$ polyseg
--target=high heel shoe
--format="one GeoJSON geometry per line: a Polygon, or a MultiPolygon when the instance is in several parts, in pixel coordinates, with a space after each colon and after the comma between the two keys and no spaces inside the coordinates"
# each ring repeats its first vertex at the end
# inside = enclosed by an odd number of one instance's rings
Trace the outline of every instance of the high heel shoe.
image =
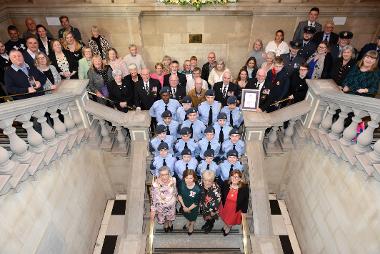
{"type": "Polygon", "coordinates": [[[183,230],[188,230],[188,228],[186,224],[183,226],[183,230]]]}
{"type": "Polygon", "coordinates": [[[169,227],[164,227],[164,232],[167,233],[169,232],[169,227]]]}
{"type": "Polygon", "coordinates": [[[230,231],[230,229],[227,233],[223,227],[222,231],[223,229],[223,235],[225,236],[229,235],[230,231]]]}

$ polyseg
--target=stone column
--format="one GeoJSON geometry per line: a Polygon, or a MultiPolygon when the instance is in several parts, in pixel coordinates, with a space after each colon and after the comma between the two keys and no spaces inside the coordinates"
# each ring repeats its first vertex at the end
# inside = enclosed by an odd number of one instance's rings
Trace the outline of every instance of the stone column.
{"type": "Polygon", "coordinates": [[[380,140],[377,140],[374,146],[374,150],[368,154],[368,155],[370,159],[372,164],[379,164],[380,162],[380,140]]]}
{"type": "Polygon", "coordinates": [[[1,146],[0,147],[0,174],[12,175],[14,171],[16,164],[15,162],[9,159],[9,155],[8,151],[1,146]]]}
{"type": "Polygon", "coordinates": [[[72,116],[72,118],[75,124],[78,128],[82,128],[84,126],[82,120],[81,113],[75,101],[69,104],[69,106],[70,112],[72,116]]]}
{"type": "Polygon", "coordinates": [[[316,129],[318,129],[320,124],[322,120],[323,114],[325,111],[326,105],[321,101],[317,108],[313,119],[311,124],[311,128],[316,129]]]}
{"type": "Polygon", "coordinates": [[[117,125],[116,127],[117,133],[117,139],[119,148],[125,148],[126,144],[125,139],[125,137],[122,130],[122,127],[117,125]]]}
{"type": "Polygon", "coordinates": [[[7,118],[9,119],[4,119],[0,121],[0,128],[3,129],[3,133],[9,137],[11,151],[14,153],[13,157],[18,161],[22,162],[23,163],[30,163],[30,162],[32,158],[32,153],[28,150],[28,146],[25,141],[18,136],[15,131],[16,129],[12,126],[14,119],[15,118],[7,118]]]}
{"type": "Polygon", "coordinates": [[[111,140],[109,134],[109,132],[106,125],[105,120],[101,119],[99,119],[99,121],[101,128],[101,134],[103,138],[102,141],[103,142],[109,143],[111,140]]]}
{"type": "Polygon", "coordinates": [[[362,120],[362,117],[366,116],[367,114],[365,111],[357,109],[353,109],[354,115],[352,118],[352,122],[343,132],[343,137],[339,140],[341,144],[345,146],[349,146],[353,144],[353,142],[352,140],[356,137],[357,133],[357,131],[356,133],[358,122],[359,124],[362,120]]]}
{"type": "Polygon", "coordinates": [[[359,135],[357,139],[357,143],[354,147],[355,152],[356,154],[360,154],[366,152],[370,150],[370,144],[372,143],[373,139],[373,133],[376,128],[379,127],[380,115],[379,113],[376,113],[370,112],[371,121],[368,122],[368,127],[359,135]]]}
{"type": "Polygon", "coordinates": [[[36,117],[37,117],[37,121],[41,124],[42,132],[42,136],[45,140],[46,144],[50,146],[55,146],[58,142],[55,136],[55,132],[53,128],[46,122],[47,118],[46,119],[45,115],[47,108],[36,111],[33,115],[36,117]]]}
{"type": "Polygon", "coordinates": [[[33,113],[31,112],[30,112],[17,117],[16,120],[22,122],[22,126],[27,132],[27,138],[29,145],[30,150],[33,152],[37,153],[41,153],[45,151],[46,147],[44,143],[43,144],[43,139],[41,135],[33,128],[33,124],[30,120],[33,113]]]}
{"type": "Polygon", "coordinates": [[[332,125],[332,121],[333,115],[336,113],[337,105],[333,103],[328,102],[330,103],[327,104],[329,105],[326,116],[325,117],[322,121],[320,127],[320,132],[324,134],[328,134],[332,125]]]}
{"type": "Polygon", "coordinates": [[[72,117],[71,116],[69,112],[69,104],[67,103],[60,105],[61,114],[63,115],[64,119],[64,124],[66,128],[68,133],[71,134],[75,134],[77,131],[77,129],[74,122],[72,117]]]}
{"type": "Polygon", "coordinates": [[[277,132],[279,128],[278,126],[273,126],[268,136],[268,141],[267,146],[270,150],[270,148],[274,148],[275,147],[275,143],[278,139],[278,135],[277,132]]]}
{"type": "Polygon", "coordinates": [[[57,135],[57,138],[61,140],[66,138],[67,137],[66,128],[65,124],[59,119],[59,114],[57,113],[58,107],[59,106],[53,106],[48,108],[48,112],[49,112],[52,119],[53,119],[54,125],[54,130],[57,135]]]}
{"type": "Polygon", "coordinates": [[[294,126],[297,119],[293,119],[289,120],[289,122],[288,126],[285,130],[285,134],[283,140],[285,144],[292,144],[292,137],[294,133],[294,126]]]}
{"type": "Polygon", "coordinates": [[[331,132],[329,133],[329,137],[333,140],[337,140],[340,138],[341,138],[343,130],[344,130],[344,122],[348,115],[348,113],[352,111],[351,108],[346,106],[340,105],[341,112],[339,113],[339,117],[336,122],[332,125],[331,132]]]}

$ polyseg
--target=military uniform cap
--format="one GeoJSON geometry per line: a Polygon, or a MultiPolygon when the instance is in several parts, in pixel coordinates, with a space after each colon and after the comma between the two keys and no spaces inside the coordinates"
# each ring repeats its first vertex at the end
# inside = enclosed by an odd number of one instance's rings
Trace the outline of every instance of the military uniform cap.
{"type": "Polygon", "coordinates": [[[233,128],[229,133],[229,135],[238,134],[240,134],[238,129],[237,128],[233,128]]]}
{"type": "Polygon", "coordinates": [[[183,127],[180,131],[180,135],[190,135],[191,133],[191,129],[188,127],[183,127]]]}
{"type": "Polygon", "coordinates": [[[186,112],[186,114],[197,113],[197,112],[196,108],[189,108],[186,112]]]}
{"type": "Polygon", "coordinates": [[[339,38],[344,39],[352,39],[353,37],[353,33],[349,31],[341,31],[339,34],[339,38]]]}
{"type": "Polygon", "coordinates": [[[231,150],[227,152],[227,157],[231,156],[238,157],[238,152],[235,150],[231,150]]]}
{"type": "Polygon", "coordinates": [[[169,148],[168,144],[165,142],[161,142],[158,147],[159,152],[161,150],[168,150],[169,148]]]}
{"type": "Polygon", "coordinates": [[[222,112],[220,112],[217,117],[218,121],[220,119],[227,119],[227,117],[226,113],[222,112]]]}
{"type": "Polygon", "coordinates": [[[207,149],[204,153],[204,157],[214,157],[215,153],[213,149],[207,149]]]}
{"type": "Polygon", "coordinates": [[[160,115],[164,118],[167,117],[172,117],[172,115],[171,111],[167,110],[165,111],[160,115]]]}
{"type": "Polygon", "coordinates": [[[189,96],[185,96],[184,98],[183,96],[182,103],[191,103],[192,101],[190,97],[189,96]]]}
{"type": "Polygon", "coordinates": [[[160,91],[160,94],[166,93],[170,93],[170,91],[169,87],[162,87],[160,91]]]}
{"type": "Polygon", "coordinates": [[[298,49],[302,47],[301,43],[297,41],[290,41],[290,43],[289,43],[291,47],[291,48],[298,49]]]}
{"type": "Polygon", "coordinates": [[[231,96],[227,98],[227,104],[236,104],[237,103],[237,99],[236,96],[231,96]]]}
{"type": "Polygon", "coordinates": [[[208,89],[205,94],[205,96],[215,96],[215,93],[213,89],[208,89]]]}
{"type": "Polygon", "coordinates": [[[312,34],[316,33],[316,28],[311,26],[308,26],[304,27],[304,33],[307,33],[312,34]]]}
{"type": "Polygon", "coordinates": [[[215,133],[215,130],[212,126],[208,126],[208,128],[207,126],[204,132],[205,133],[215,133]]]}
{"type": "Polygon", "coordinates": [[[162,125],[158,125],[156,128],[156,134],[160,134],[166,132],[166,126],[162,125]]]}
{"type": "Polygon", "coordinates": [[[186,148],[182,150],[181,155],[191,155],[191,150],[187,148],[186,148]]]}

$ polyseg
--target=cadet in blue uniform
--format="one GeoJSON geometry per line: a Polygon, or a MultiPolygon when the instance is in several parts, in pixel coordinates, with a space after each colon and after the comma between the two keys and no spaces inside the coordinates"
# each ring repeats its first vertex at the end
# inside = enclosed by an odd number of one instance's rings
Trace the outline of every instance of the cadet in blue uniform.
{"type": "Polygon", "coordinates": [[[172,115],[171,111],[167,110],[168,111],[164,111],[161,116],[163,120],[164,121],[158,122],[158,125],[164,125],[166,128],[166,133],[167,135],[171,135],[174,139],[174,140],[178,138],[179,136],[178,134],[179,124],[178,122],[172,119],[172,115]]]}
{"type": "Polygon", "coordinates": [[[230,137],[228,140],[224,141],[222,146],[222,150],[224,154],[224,158],[226,158],[227,154],[228,151],[232,150],[236,150],[239,158],[243,155],[245,154],[245,142],[240,139],[241,137],[239,130],[234,128],[230,131],[229,136],[230,137]]]}
{"type": "Polygon", "coordinates": [[[198,146],[192,138],[190,138],[191,134],[191,132],[190,128],[186,127],[183,127],[180,131],[181,139],[179,139],[176,143],[174,148],[175,156],[179,158],[181,154],[181,153],[185,148],[190,150],[192,152],[192,156],[195,157],[198,155],[198,146]]]}
{"type": "Polygon", "coordinates": [[[229,176],[231,171],[236,169],[242,171],[243,171],[243,167],[239,160],[238,159],[238,154],[236,150],[229,150],[231,151],[227,152],[227,159],[224,161],[219,165],[220,169],[220,179],[223,181],[225,181],[229,179],[229,176]]]}
{"type": "Polygon", "coordinates": [[[169,148],[169,153],[173,154],[173,145],[175,141],[175,140],[171,135],[167,135],[166,130],[167,128],[163,125],[158,125],[156,129],[156,137],[155,137],[150,141],[149,145],[149,149],[151,153],[155,156],[157,156],[159,153],[159,149],[158,151],[159,144],[163,143],[164,142],[168,144],[169,148]]]}
{"type": "Polygon", "coordinates": [[[215,101],[215,93],[213,89],[210,89],[205,92],[206,101],[202,102],[198,107],[199,115],[199,119],[207,126],[211,126],[216,122],[218,113],[220,112],[221,107],[221,103],[217,101],[215,101]]]}
{"type": "Polygon", "coordinates": [[[151,172],[154,176],[158,176],[159,174],[159,170],[162,166],[166,166],[169,167],[171,175],[173,176],[174,174],[174,167],[176,160],[176,158],[171,155],[168,151],[169,147],[167,143],[163,142],[158,146],[159,154],[160,155],[155,156],[150,166],[151,172]]]}
{"type": "Polygon", "coordinates": [[[175,174],[178,184],[183,178],[183,172],[187,169],[191,169],[195,171],[197,167],[198,163],[198,161],[194,158],[193,158],[190,150],[189,149],[185,149],[181,152],[182,158],[183,159],[176,161],[175,166],[175,174]]]}
{"type": "Polygon", "coordinates": [[[243,122],[243,115],[241,110],[238,106],[237,108],[237,99],[235,96],[231,96],[227,98],[227,106],[224,106],[221,111],[227,115],[227,121],[232,128],[239,128],[243,122]]]}
{"type": "Polygon", "coordinates": [[[185,96],[182,100],[182,106],[177,109],[176,116],[176,121],[180,124],[182,124],[187,118],[186,111],[192,107],[192,101],[190,97],[189,96],[185,96]]]}
{"type": "Polygon", "coordinates": [[[214,125],[215,132],[215,136],[220,144],[221,144],[226,140],[228,139],[229,132],[230,132],[232,128],[229,125],[226,120],[227,120],[227,116],[225,113],[221,112],[220,112],[217,117],[217,121],[214,125]]]}
{"type": "Polygon", "coordinates": [[[187,111],[187,115],[188,119],[183,122],[182,127],[189,127],[193,136],[191,136],[196,142],[203,138],[203,134],[206,127],[205,126],[198,118],[198,114],[196,109],[195,108],[191,108],[187,111]]]}
{"type": "Polygon", "coordinates": [[[208,150],[212,149],[215,153],[216,157],[219,153],[220,149],[221,146],[218,141],[215,137],[215,131],[213,127],[212,126],[208,126],[205,130],[204,132],[205,136],[198,142],[199,151],[200,157],[199,155],[199,160],[202,159],[204,159],[204,155],[203,155],[206,150],[208,150]]]}
{"type": "Polygon", "coordinates": [[[161,122],[162,120],[162,113],[167,110],[171,111],[173,115],[175,115],[177,111],[177,109],[181,106],[179,102],[177,100],[171,99],[170,98],[170,89],[167,87],[163,87],[160,91],[161,99],[153,103],[152,107],[149,110],[150,116],[155,117],[157,122],[161,122]]]}
{"type": "Polygon", "coordinates": [[[207,170],[211,170],[214,171],[216,176],[218,177],[220,173],[219,166],[214,162],[214,158],[215,152],[213,149],[207,149],[203,154],[204,160],[201,161],[198,165],[197,170],[197,174],[200,176],[202,176],[203,171],[207,170]]]}

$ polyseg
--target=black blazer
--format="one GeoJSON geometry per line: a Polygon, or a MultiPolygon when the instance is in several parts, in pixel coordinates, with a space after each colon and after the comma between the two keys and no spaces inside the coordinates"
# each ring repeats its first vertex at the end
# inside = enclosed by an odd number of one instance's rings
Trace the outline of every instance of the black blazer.
{"type": "MultiPolygon", "coordinates": [[[[73,79],[78,79],[78,63],[71,53],[63,49],[63,52],[69,64],[69,71],[71,72],[76,71],[76,73],[70,78],[73,79]]],[[[56,57],[55,53],[51,53],[49,56],[49,60],[50,59],[53,66],[55,66],[58,72],[63,72],[61,68],[59,68],[56,57]]],[[[64,79],[66,78],[62,75],[61,74],[62,79],[64,79]]]]}
{"type": "Polygon", "coordinates": [[[149,110],[155,101],[159,99],[159,93],[161,86],[160,82],[158,80],[150,78],[149,81],[149,91],[146,91],[144,87],[144,83],[142,79],[140,79],[137,83],[134,88],[134,94],[135,106],[137,107],[141,107],[142,110],[149,110]]]}
{"type": "Polygon", "coordinates": [[[290,78],[290,84],[289,91],[288,95],[293,95],[294,99],[293,99],[292,103],[296,103],[304,100],[306,96],[306,94],[308,90],[308,86],[306,82],[306,77],[303,79],[301,79],[299,75],[299,71],[298,70],[293,72],[290,78]]]}
{"type": "Polygon", "coordinates": [[[342,67],[343,63],[343,58],[338,58],[334,63],[332,66],[330,75],[333,80],[335,81],[338,86],[342,86],[342,84],[350,70],[355,66],[355,60],[351,59],[344,67],[342,67]]]}
{"type": "Polygon", "coordinates": [[[210,63],[209,65],[209,62],[207,62],[202,66],[201,77],[202,79],[208,81],[210,71],[211,71],[209,67],[210,63]]]}
{"type": "Polygon", "coordinates": [[[121,85],[119,86],[113,79],[110,83],[108,87],[109,93],[109,99],[110,99],[115,102],[115,107],[120,111],[127,112],[129,108],[121,108],[120,106],[120,102],[127,102],[127,106],[133,106],[134,102],[134,93],[133,86],[131,86],[129,82],[128,84],[124,78],[121,85]]]}
{"type": "MultiPolygon", "coordinates": [[[[186,87],[187,81],[186,75],[181,73],[177,72],[177,75],[179,79],[179,83],[178,86],[181,86],[186,87]]],[[[169,78],[171,75],[171,73],[164,75],[164,81],[163,86],[170,86],[169,79],[169,78]]]]}
{"type": "MultiPolygon", "coordinates": [[[[238,189],[237,202],[236,208],[236,212],[240,211],[243,213],[247,213],[249,200],[249,189],[247,185],[243,185],[242,187],[238,189]]],[[[226,200],[230,187],[228,181],[224,181],[221,187],[221,200],[224,207],[226,200]]]]}
{"type": "Polygon", "coordinates": [[[46,54],[49,53],[49,57],[52,52],[52,50],[51,43],[52,39],[48,38],[48,51],[47,53],[45,48],[46,47],[44,47],[42,42],[40,38],[38,38],[39,48],[40,51],[46,54]]]}
{"type": "Polygon", "coordinates": [[[27,50],[23,51],[22,52],[24,58],[25,64],[26,62],[29,66],[33,65],[33,66],[35,65],[35,61],[32,57],[27,51],[27,50]]]}
{"type": "Polygon", "coordinates": [[[229,97],[228,93],[233,93],[230,95],[238,96],[238,89],[239,91],[238,85],[235,84],[231,82],[229,84],[226,97],[223,96],[223,92],[222,90],[223,86],[223,82],[218,82],[214,84],[213,89],[215,92],[215,100],[219,101],[224,106],[228,105],[227,104],[227,98],[229,97]]]}
{"type": "MultiPolygon", "coordinates": [[[[312,38],[312,41],[318,45],[323,41],[324,37],[324,31],[319,31],[321,32],[317,32],[312,38]]],[[[339,39],[339,35],[333,32],[332,32],[329,37],[329,43],[328,41],[329,46],[332,46],[337,44],[339,39]]]]}
{"type": "Polygon", "coordinates": [[[0,83],[4,83],[4,74],[6,69],[12,64],[11,61],[4,58],[0,56],[0,83]]]}
{"type": "Polygon", "coordinates": [[[171,86],[170,89],[170,97],[171,99],[175,99],[181,102],[184,96],[185,98],[186,94],[186,87],[184,86],[179,86],[179,84],[176,88],[176,92],[174,97],[171,91],[171,86]]]}
{"type": "Polygon", "coordinates": [[[280,100],[284,98],[284,96],[288,94],[289,88],[289,78],[284,68],[274,77],[271,70],[268,72],[267,76],[266,81],[261,91],[260,105],[259,106],[261,110],[269,113],[274,111],[279,108],[273,104],[280,100]]]}

